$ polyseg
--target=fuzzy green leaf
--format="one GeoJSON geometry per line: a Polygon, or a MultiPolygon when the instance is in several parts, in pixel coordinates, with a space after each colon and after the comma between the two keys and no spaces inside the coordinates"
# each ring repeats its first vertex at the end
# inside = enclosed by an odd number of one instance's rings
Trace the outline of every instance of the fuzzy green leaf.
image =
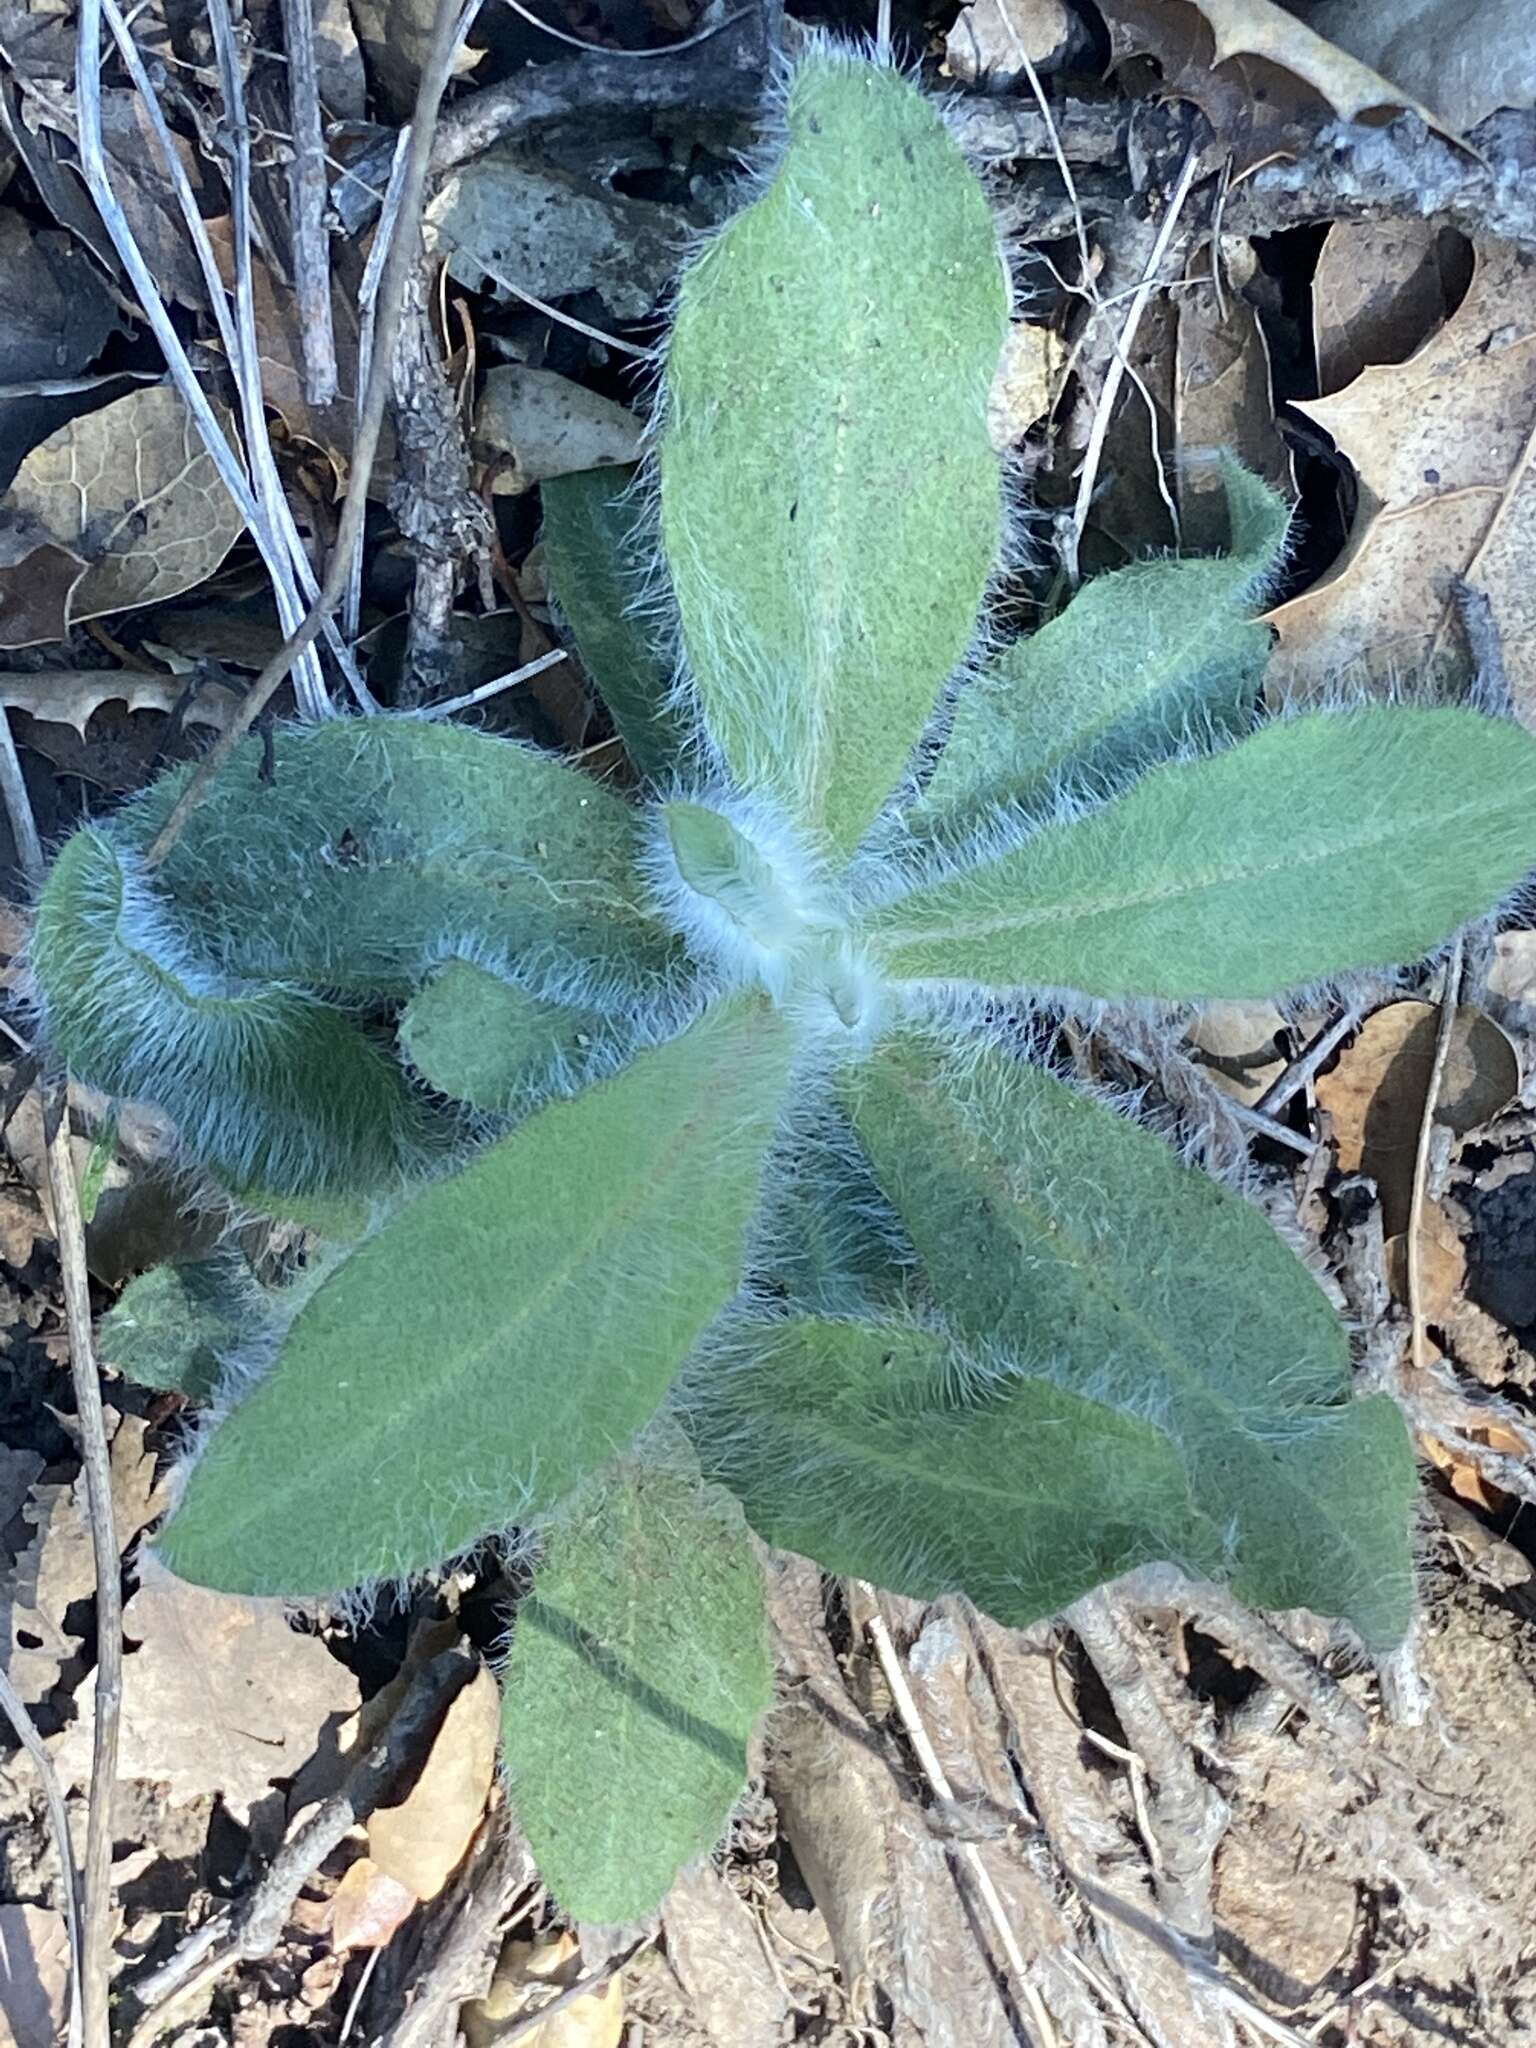
{"type": "Polygon", "coordinates": [[[160,1542],[163,1559],[180,1576],[232,1592],[323,1595],[368,1578],[420,1571],[508,1522],[546,1512],[644,1425],[700,1332],[735,1289],[763,1162],[785,1084],[789,1055],[786,1027],[763,1006],[745,1004],[709,1014],[676,1040],[643,1053],[617,1077],[543,1109],[463,1169],[405,1203],[315,1291],[293,1322],[274,1368],[211,1439],[160,1542]]]}
{"type": "Polygon", "coordinates": [[[217,1258],[157,1266],[133,1279],[98,1325],[98,1350],[103,1360],[138,1385],[178,1393],[202,1403],[212,1396],[221,1373],[220,1354],[237,1342],[257,1302],[255,1284],[229,1260],[217,1258]]]}
{"type": "Polygon", "coordinates": [[[680,1869],[714,1849],[745,1786],[752,1728],[771,1703],[772,1676],[761,1573],[738,1505],[701,1485],[685,1441],[653,1454],[651,1430],[635,1453],[599,1474],[547,1534],[546,1552],[531,1593],[520,1606],[504,1677],[504,1744],[515,1810],[544,1881],[567,1913],[589,1923],[633,1923],[660,1907],[680,1869]]]}
{"type": "Polygon", "coordinates": [[[552,1003],[467,961],[449,961],[414,996],[400,1019],[401,1044],[413,1066],[432,1089],[493,1116],[514,1113],[576,1076],[589,1063],[609,1028],[597,1012],[552,1003]]]}
{"type": "Polygon", "coordinates": [[[824,46],[801,59],[788,90],[788,145],[775,179],[683,275],[666,368],[667,415],[660,451],[662,535],[703,718],[741,788],[774,795],[791,815],[851,850],[893,788],[946,680],[965,654],[1000,543],[1000,478],[984,411],[1006,328],[1008,294],[994,224],[979,184],[945,129],[939,110],[896,72],[824,46]]]}
{"type": "Polygon", "coordinates": [[[1026,1626],[1136,1565],[1173,1560],[1202,1575],[1221,1570],[1219,1531],[1195,1508],[1179,1454],[1158,1427],[1031,1374],[965,1364],[950,1340],[908,1325],[810,1319],[747,1328],[680,1387],[678,1405],[708,1475],[731,1487],[763,1540],[811,1557],[823,1566],[923,1600],[960,1590],[1005,1626],[1026,1626]]]}
{"type": "Polygon", "coordinates": [[[279,986],[256,987],[221,972],[182,941],[154,879],[100,831],[85,828],[65,844],[44,887],[35,920],[30,959],[53,1054],[77,1076],[112,1096],[154,1102],[172,1118],[188,1153],[238,1185],[257,1182],[276,1192],[356,1194],[393,1186],[408,1166],[421,1163],[429,1133],[399,1071],[385,1053],[347,1018],[302,990],[279,986]]]}
{"type": "Polygon", "coordinates": [[[865,927],[894,975],[916,979],[1066,988],[1101,997],[1256,998],[1317,978],[1419,958],[1518,884],[1536,860],[1536,736],[1468,710],[1380,707],[1283,720],[1220,755],[1154,768],[1127,794],[1079,820],[1046,826],[1011,848],[990,841],[971,864],[942,869],[868,915],[865,927]]]}
{"type": "MultiPolygon", "coordinates": [[[[184,930],[229,970],[258,979],[293,979],[319,988],[408,996],[443,952],[461,945],[544,974],[562,970],[649,987],[664,978],[676,954],[651,910],[635,867],[643,830],[635,807],[553,755],[448,723],[350,718],[277,734],[269,782],[259,741],[245,743],[220,774],[157,874],[184,930]]],[[[181,771],[162,779],[114,818],[113,831],[139,847],[153,836],[185,778],[181,771]]]]}
{"type": "Polygon", "coordinates": [[[543,540],[551,593],[569,629],[581,661],[600,693],[637,771],[648,781],[662,782],[677,769],[687,741],[686,721],[672,701],[670,666],[659,651],[657,631],[640,614],[653,547],[644,509],[634,501],[631,469],[606,468],[572,473],[542,482],[543,540]]]}
{"type": "Polygon", "coordinates": [[[859,1075],[854,1118],[882,1185],[912,1235],[939,1306],[966,1340],[1028,1361],[1058,1385],[1156,1425],[1179,1450],[1196,1503],[1233,1544],[1229,1575],[1239,1596],[1260,1607],[1302,1606],[1348,1619],[1372,1649],[1401,1639],[1411,1610],[1410,1515],[1416,1480],[1406,1429],[1387,1396],[1350,1401],[1347,1340],[1320,1288],[1254,1209],[1178,1161],[1159,1138],[1047,1074],[1000,1051],[969,1048],[946,1065],[924,1039],[897,1040],[859,1075]]]}
{"type": "Polygon", "coordinates": [[[1007,648],[989,673],[961,694],[947,743],[924,793],[908,814],[914,831],[955,838],[999,805],[1042,806],[1062,783],[1077,780],[1113,787],[1177,748],[1188,734],[1236,729],[1252,715],[1268,654],[1271,636],[1250,616],[1283,550],[1289,511],[1277,493],[1234,461],[1222,461],[1234,546],[1228,557],[1146,561],[1092,580],[1051,622],[1007,648]]]}

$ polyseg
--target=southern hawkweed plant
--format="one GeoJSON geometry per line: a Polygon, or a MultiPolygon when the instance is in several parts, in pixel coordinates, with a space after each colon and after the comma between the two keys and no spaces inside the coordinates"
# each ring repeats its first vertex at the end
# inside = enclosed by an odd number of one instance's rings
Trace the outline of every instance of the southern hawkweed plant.
{"type": "Polygon", "coordinates": [[[545,541],[558,599],[638,770],[634,796],[547,754],[462,729],[386,717],[291,730],[235,756],[158,868],[143,859],[182,782],[173,775],[63,847],[38,905],[30,966],[55,1058],[113,1097],[151,1099],[175,1120],[187,1159],[250,1206],[301,1217],[334,1242],[296,1287],[271,1295],[214,1267],[146,1274],[113,1313],[109,1356],[210,1398],[158,1555],[188,1580],[251,1595],[320,1596],[429,1569],[513,1524],[539,1531],[543,1561],[517,1615],[504,1674],[506,1755],[517,1812],[552,1890],[580,1918],[632,1921],[723,1831],[771,1688],[762,1592],[751,1535],[908,1595],[963,1592],[1004,1624],[1027,1625],[1130,1569],[1159,1560],[1262,1606],[1340,1617],[1370,1652],[1397,1644],[1411,1617],[1412,1452],[1391,1399],[1352,1397],[1348,1338],[1310,1274],[1254,1208],[1048,1063],[1054,1018],[1266,995],[1425,955],[1520,884],[1536,855],[1536,740],[1470,709],[1383,705],[1261,720],[1266,635],[1251,615],[1284,542],[1284,510],[1255,478],[1226,466],[1233,546],[1221,559],[1148,561],[1092,581],[1040,630],[1001,646],[984,629],[1007,522],[985,403],[1009,319],[1008,279],[984,193],[931,103],[889,67],[823,42],[792,70],[776,171],[682,275],[666,357],[649,499],[595,473],[548,486],[545,541]],[[635,593],[657,570],[675,637],[665,655],[635,593]]]}

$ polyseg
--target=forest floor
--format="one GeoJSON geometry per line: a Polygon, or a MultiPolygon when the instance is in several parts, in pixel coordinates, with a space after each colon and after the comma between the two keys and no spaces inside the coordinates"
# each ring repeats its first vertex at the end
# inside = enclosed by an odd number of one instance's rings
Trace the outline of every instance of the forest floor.
{"type": "MultiPolygon", "coordinates": [[[[522,2042],[528,2048],[783,2048],[795,2041],[936,2048],[1209,2048],[1259,2040],[1334,2048],[1513,2048],[1536,2037],[1536,928],[1518,907],[1351,1008],[1211,1004],[1172,1042],[1076,1044],[1086,1075],[1150,1092],[1247,1181],[1349,1318],[1364,1367],[1397,1356],[1423,1454],[1422,1620],[1407,1654],[1378,1671],[1308,1616],[1282,1617],[1304,1675],[1288,1684],[1232,1618],[1125,1609],[1111,1617],[1132,1672],[1116,1690],[1064,1626],[1008,1633],[952,1601],[924,1609],[772,1559],[781,1695],[729,1842],[639,1930],[570,1929],[540,1885],[495,1772],[495,1657],[515,1594],[494,1559],[347,1617],[252,1605],[138,1571],[187,1409],[101,1365],[124,1599],[122,1740],[109,1829],[114,2038],[129,2048],[522,2042]],[[1217,1942],[1197,1969],[1163,1921],[1158,1762],[1141,1753],[1134,1709],[1151,1696],[1205,1800],[1217,1942]],[[368,1792],[369,1745],[384,1740],[390,1771],[368,1792]]],[[[1016,275],[1016,328],[993,404],[1025,541],[1006,607],[1027,628],[1065,559],[1080,574],[1226,545],[1224,500],[1200,452],[1229,448],[1296,506],[1288,563],[1268,600],[1275,704],[1429,678],[1536,724],[1536,33],[1522,5],[1250,0],[976,0],[961,10],[896,9],[897,41],[953,99],[956,129],[988,171],[1016,275]]],[[[276,649],[334,545],[372,333],[370,261],[434,25],[432,0],[147,0],[122,29],[107,1],[99,131],[110,195],[83,173],[77,0],[0,0],[0,697],[44,845],[208,744],[276,649]],[[186,403],[195,384],[231,435],[243,405],[271,441],[250,519],[235,506],[186,403]],[[249,262],[249,327],[228,322],[224,289],[249,262]]],[[[678,0],[539,0],[488,0],[470,20],[436,130],[421,257],[404,295],[347,639],[376,699],[400,709],[476,695],[475,721],[623,773],[612,729],[547,605],[538,523],[541,481],[638,459],[668,283],[689,241],[725,216],[778,50],[815,25],[869,34],[874,18],[678,0]]],[[[0,1670],[29,1715],[49,1767],[0,1734],[0,2048],[62,2039],[72,1945],[49,1777],[85,1856],[99,1635],[92,1536],[25,968],[28,847],[0,831],[0,1670]]],[[[176,1178],[163,1125],[73,1087],[68,1106],[95,1313],[152,1264],[197,1256],[231,1221],[176,1178]]],[[[302,1259],[303,1234],[266,1232],[253,1251],[302,1259]]]]}

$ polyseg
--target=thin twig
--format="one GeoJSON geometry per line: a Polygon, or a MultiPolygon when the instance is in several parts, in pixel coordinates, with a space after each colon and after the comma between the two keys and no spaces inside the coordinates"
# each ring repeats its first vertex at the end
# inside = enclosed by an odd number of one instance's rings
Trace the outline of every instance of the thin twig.
{"type": "MultiPolygon", "coordinates": [[[[200,763],[144,856],[151,867],[164,859],[212,781],[286,679],[298,657],[311,646],[346,592],[355,548],[366,513],[368,486],[380,439],[406,285],[420,245],[421,217],[437,111],[452,73],[454,57],[466,17],[457,0],[440,0],[414,111],[397,230],[391,240],[380,287],[374,356],[358,417],[347,484],[335,543],[322,587],[308,614],[256,679],[228,727],[200,763]]],[[[100,0],[83,0],[82,19],[100,0]]]]}
{"type": "MultiPolygon", "coordinates": [[[[874,1589],[860,1582],[869,1602],[868,1630],[896,1710],[917,1761],[936,1798],[953,1803],[954,1791],[926,1728],[874,1589]]],[[[1042,2048],[1060,2048],[1053,2021],[1023,1957],[1001,1896],[975,1843],[961,1841],[951,1845],[968,1872],[1041,2037],[1042,2048]]]]}
{"type": "Polygon", "coordinates": [[[169,2022],[174,2009],[211,1984],[236,1961],[261,1959],[276,1947],[304,1884],[353,1828],[371,1813],[450,1694],[474,1670],[474,1659],[457,1647],[439,1654],[418,1673],[384,1732],[349,1772],[340,1789],[323,1802],[278,1852],[261,1882],[246,1899],[212,1917],[186,1939],[168,1960],[134,1988],[147,2009],[130,2037],[129,2048],[147,2048],[169,2022]]]}
{"type": "MultiPolygon", "coordinates": [[[[412,131],[409,125],[400,132],[374,238],[364,268],[359,294],[358,388],[365,391],[371,381],[378,294],[385,258],[395,238],[409,159],[409,142],[412,131]]],[[[358,638],[364,561],[365,523],[358,523],[342,612],[342,633],[349,644],[358,638]]]]}
{"type": "MultiPolygon", "coordinates": [[[[271,579],[281,621],[297,620],[303,608],[294,580],[310,595],[316,584],[273,464],[256,378],[257,401],[253,424],[249,383],[240,375],[245,353],[230,319],[222,278],[182,160],[139,52],[114,0],[94,0],[81,14],[81,36],[92,30],[99,58],[100,22],[105,21],[138,93],[200,271],[215,323],[236,379],[253,471],[249,478],[209,402],[111,186],[102,148],[99,78],[79,91],[78,137],[83,174],[135,290],[175,386],[188,407],[208,454],[247,525],[271,579]]],[[[330,709],[318,664],[311,656],[297,679],[296,692],[305,715],[322,716],[330,709]]],[[[347,673],[345,651],[333,640],[332,648],[347,673]]]]}
{"type": "Polygon", "coordinates": [[[416,719],[438,720],[476,706],[534,677],[568,658],[566,649],[556,648],[515,670],[493,679],[460,697],[414,709],[400,715],[416,719]]]}
{"type": "Polygon", "coordinates": [[[1447,958],[1442,983],[1436,1041],[1417,1142],[1407,1234],[1407,1287],[1410,1322],[1410,1355],[1415,1374],[1427,1373],[1430,1363],[1424,1304],[1423,1233],[1435,1117],[1455,1026],[1463,957],[1463,940],[1458,933],[1447,958]]]}
{"type": "Polygon", "coordinates": [[[680,41],[653,49],[633,50],[598,44],[582,39],[552,25],[518,0],[503,0],[510,9],[541,32],[570,47],[597,55],[643,61],[669,57],[707,41],[746,17],[753,9],[742,9],[680,41]]]}
{"type": "MultiPolygon", "coordinates": [[[[91,1779],[86,1851],[81,1879],[83,1921],[77,1948],[82,2048],[110,2048],[109,2005],[113,1815],[122,1686],[121,1565],[112,1500],[110,1450],[94,1350],[85,1233],[71,1153],[67,1078],[43,1105],[47,1171],[63,1291],[82,1465],[85,1477],[95,1573],[97,1654],[91,1779]]],[[[5,711],[0,708],[0,789],[15,843],[31,883],[39,887],[43,874],[42,848],[5,711]]]]}
{"type": "Polygon", "coordinates": [[[329,238],[325,220],[328,193],[311,0],[282,0],[283,37],[286,51],[293,155],[289,176],[293,274],[300,325],[306,397],[311,405],[326,406],[336,398],[338,386],[331,293],[329,238]]]}
{"type": "MultiPolygon", "coordinates": [[[[229,138],[229,176],[235,271],[236,341],[232,358],[257,497],[286,546],[300,588],[279,588],[279,625],[286,634],[294,630],[319,588],[279,476],[266,425],[252,263],[251,142],[242,69],[227,0],[208,0],[208,16],[217,59],[229,138]]],[[[326,639],[361,709],[375,712],[378,708],[332,620],[326,620],[326,639]]],[[[315,684],[320,683],[317,653],[310,649],[298,666],[300,680],[311,667],[315,684]]],[[[321,690],[317,712],[323,715],[331,707],[321,690]]]]}
{"type": "Polygon", "coordinates": [[[652,1937],[643,1934],[593,1972],[564,1988],[555,1996],[532,2011],[518,2016],[484,2032],[480,2037],[481,2048],[510,2048],[512,2044],[531,2035],[556,2014],[582,1999],[599,1994],[618,1972],[628,1965],[652,1937]]]}
{"type": "Polygon", "coordinates": [[[1300,1056],[1286,1068],[1255,1102],[1254,1109],[1267,1116],[1275,1116],[1300,1089],[1310,1083],[1326,1059],[1360,1021],[1360,1010],[1352,1006],[1313,1040],[1300,1056]]]}
{"type": "Polygon", "coordinates": [[[70,1993],[67,2026],[67,2048],[82,2048],[84,2025],[81,1974],[83,1943],[80,1921],[80,1879],[74,1857],[66,1804],[51,1758],[27,1708],[4,1669],[0,1665],[0,1710],[6,1715],[37,1770],[47,1806],[50,1828],[61,1864],[63,1900],[69,1946],[70,1993]]]}
{"type": "Polygon", "coordinates": [[[1198,150],[1192,147],[1186,152],[1141,280],[1135,292],[1105,376],[1082,465],[1071,524],[1073,559],[1068,566],[1072,584],[1077,582],[1076,557],[1086,526],[1110,421],[1145,308],[1159,282],[1159,273],[1179,218],[1194,182],[1199,159],[1198,150]]]}

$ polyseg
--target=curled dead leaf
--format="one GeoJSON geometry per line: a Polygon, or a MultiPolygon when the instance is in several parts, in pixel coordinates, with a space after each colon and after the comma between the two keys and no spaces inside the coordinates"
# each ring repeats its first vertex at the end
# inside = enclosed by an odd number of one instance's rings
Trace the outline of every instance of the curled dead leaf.
{"type": "MultiPolygon", "coordinates": [[[[578,1983],[583,1975],[580,1951],[575,1936],[563,1931],[533,1941],[511,1940],[504,1947],[485,1998],[465,2006],[460,2020],[469,2048],[490,2048],[507,2024],[524,2016],[535,2019],[538,2007],[537,1987],[546,1987],[558,1993],[578,1983]]],[[[591,1993],[578,1997],[519,2035],[523,2048],[616,2048],[624,2027],[623,1976],[616,1971],[591,1993]]]]}
{"type": "Polygon", "coordinates": [[[1406,362],[1443,323],[1470,282],[1471,250],[1463,236],[1423,219],[1336,221],[1329,229],[1314,272],[1312,287],[1313,337],[1321,392],[1338,393],[1370,366],[1406,362]]]}
{"type": "Polygon", "coordinates": [[[172,385],[141,386],[95,412],[73,420],[31,451],[20,465],[6,507],[35,520],[57,547],[79,553],[87,564],[69,592],[65,615],[69,625],[114,612],[162,602],[207,580],[244,530],[242,517],[219,478],[186,405],[172,385]]]}
{"type": "Polygon", "coordinates": [[[483,1665],[451,1701],[415,1783],[399,1803],[377,1808],[367,1823],[368,1853],[375,1867],[423,1902],[437,1896],[463,1857],[478,1826],[494,1776],[500,1725],[500,1697],[496,1679],[483,1665]]]}
{"type": "MultiPolygon", "coordinates": [[[[1361,1171],[1376,1181],[1381,1198],[1384,1230],[1389,1239],[1407,1228],[1415,1161],[1440,1014],[1435,1005],[1405,1000],[1373,1012],[1331,1070],[1317,1078],[1317,1102],[1329,1113],[1340,1171],[1361,1171]]],[[[1483,1012],[1464,1005],[1458,1008],[1435,1118],[1459,1138],[1489,1120],[1519,1092],[1519,1058],[1509,1037],[1483,1012]]]]}
{"type": "Polygon", "coordinates": [[[1297,407],[1332,438],[1358,474],[1358,507],[1342,555],[1322,582],[1268,614],[1279,640],[1270,671],[1270,688],[1292,698],[1315,693],[1354,665],[1373,675],[1419,672],[1459,646],[1448,634],[1450,580],[1464,573],[1488,596],[1499,631],[1517,714],[1536,719],[1536,583],[1528,569],[1536,554],[1536,470],[1527,459],[1536,422],[1536,268],[1522,251],[1494,243],[1478,249],[1472,283],[1456,312],[1406,363],[1369,367],[1341,392],[1297,407]]]}

